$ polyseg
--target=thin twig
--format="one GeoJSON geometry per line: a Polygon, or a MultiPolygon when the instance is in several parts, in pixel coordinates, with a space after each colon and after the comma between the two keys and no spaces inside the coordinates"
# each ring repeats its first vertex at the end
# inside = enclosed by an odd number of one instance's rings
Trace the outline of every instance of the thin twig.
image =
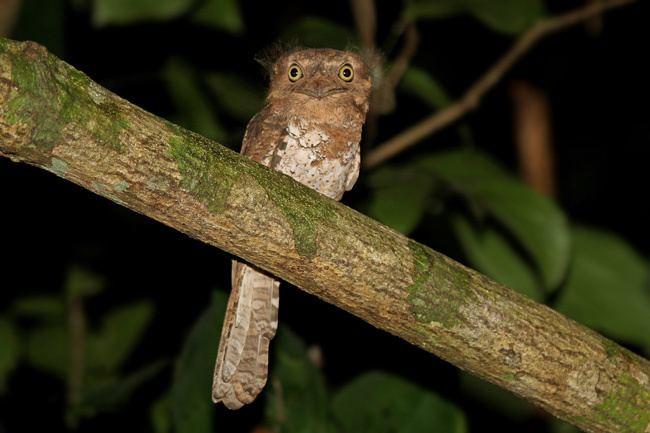
{"type": "Polygon", "coordinates": [[[0,37],[5,37],[10,35],[16,23],[21,6],[22,0],[0,0],[0,37]]]}
{"type": "Polygon", "coordinates": [[[384,115],[394,110],[395,102],[395,90],[400,81],[407,69],[417,49],[419,42],[419,34],[414,22],[401,23],[404,35],[402,47],[395,59],[391,67],[380,82],[373,91],[370,107],[365,126],[364,151],[366,146],[369,148],[374,142],[378,133],[378,120],[381,115],[384,115]]]}
{"type": "Polygon", "coordinates": [[[524,181],[536,191],[550,197],[555,197],[555,176],[551,113],[551,109],[547,97],[541,90],[524,80],[515,80],[508,86],[514,110],[514,135],[519,162],[520,173],[524,181]]]}
{"type": "Polygon", "coordinates": [[[376,12],[374,2],[374,0],[351,0],[350,3],[352,11],[355,21],[355,25],[363,46],[368,49],[375,49],[376,21],[376,12]]]}
{"type": "Polygon", "coordinates": [[[410,21],[404,25],[404,41],[401,49],[386,77],[386,86],[393,92],[408,68],[413,57],[419,45],[419,34],[416,26],[414,22],[410,21]]]}
{"type": "Polygon", "coordinates": [[[68,381],[68,405],[71,407],[78,403],[81,399],[83,391],[83,381],[85,366],[85,354],[86,322],[82,295],[73,295],[68,301],[68,329],[70,340],[69,346],[68,381]]]}
{"type": "Polygon", "coordinates": [[[433,114],[394,137],[381,144],[367,155],[364,164],[366,168],[371,168],[384,161],[411,147],[417,142],[450,124],[477,107],[484,94],[494,86],[514,64],[540,40],[545,36],[570,27],[587,19],[596,16],[609,9],[633,3],[636,0],[605,0],[601,2],[590,3],[585,6],[567,13],[540,21],[519,37],[511,49],[490,68],[486,72],[481,78],[468,88],[462,98],[445,109],[433,114]]]}

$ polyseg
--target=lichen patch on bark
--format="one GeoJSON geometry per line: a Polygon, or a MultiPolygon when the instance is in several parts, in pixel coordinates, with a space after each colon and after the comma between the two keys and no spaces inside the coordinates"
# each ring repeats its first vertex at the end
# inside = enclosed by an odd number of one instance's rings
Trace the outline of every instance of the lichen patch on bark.
{"type": "Polygon", "coordinates": [[[130,184],[126,181],[120,181],[118,182],[117,182],[112,185],[112,189],[115,191],[120,192],[120,193],[125,191],[129,188],[130,184]]]}
{"type": "Polygon", "coordinates": [[[48,169],[55,174],[59,176],[63,176],[67,173],[68,169],[68,164],[64,161],[60,159],[56,158],[52,158],[51,161],[50,165],[48,169]]]}

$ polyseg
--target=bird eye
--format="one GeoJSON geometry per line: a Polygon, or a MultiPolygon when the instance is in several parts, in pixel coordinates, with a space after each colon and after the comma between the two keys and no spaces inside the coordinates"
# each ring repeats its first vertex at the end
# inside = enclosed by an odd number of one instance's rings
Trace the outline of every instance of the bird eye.
{"type": "Polygon", "coordinates": [[[301,68],[298,64],[292,63],[288,70],[288,77],[290,81],[294,82],[298,80],[303,77],[303,72],[301,68]]]}
{"type": "Polygon", "coordinates": [[[351,65],[349,64],[344,64],[339,70],[338,74],[339,78],[346,82],[351,82],[354,76],[354,71],[351,65]]]}

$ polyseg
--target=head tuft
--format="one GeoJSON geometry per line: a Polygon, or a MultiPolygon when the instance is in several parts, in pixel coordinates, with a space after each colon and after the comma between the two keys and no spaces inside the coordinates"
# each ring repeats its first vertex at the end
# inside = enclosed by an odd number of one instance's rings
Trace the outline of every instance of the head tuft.
{"type": "Polygon", "coordinates": [[[263,49],[255,56],[255,60],[265,69],[267,76],[271,77],[273,69],[273,65],[283,56],[302,49],[305,47],[300,46],[296,40],[290,41],[278,41],[263,49]]]}

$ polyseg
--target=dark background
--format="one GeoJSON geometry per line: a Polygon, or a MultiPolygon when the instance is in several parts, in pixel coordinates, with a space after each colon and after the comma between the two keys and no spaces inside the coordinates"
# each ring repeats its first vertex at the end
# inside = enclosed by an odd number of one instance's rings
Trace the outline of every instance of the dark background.
{"type": "MultiPolygon", "coordinates": [[[[20,317],[11,310],[19,299],[37,295],[64,296],[71,266],[83,268],[104,281],[101,292],[82,298],[89,328],[96,327],[114,307],[145,299],[153,305],[153,315],[141,338],[110,380],[117,379],[158,359],[166,363],[159,372],[139,385],[118,404],[72,417],[66,398],[65,379],[38,368],[25,354],[9,373],[0,401],[0,432],[47,430],[113,431],[119,428],[165,431],[151,425],[150,406],[169,389],[177,357],[195,320],[210,302],[213,290],[228,291],[230,256],[39,169],[0,158],[2,257],[0,264],[0,314],[15,324],[20,341],[27,341],[35,319],[20,317]]],[[[516,176],[519,168],[513,132],[513,105],[507,89],[514,79],[523,79],[540,89],[548,99],[553,129],[557,189],[556,203],[572,223],[584,223],[616,235],[634,248],[646,267],[650,249],[648,193],[650,128],[647,105],[650,95],[647,54],[649,3],[642,2],[606,13],[602,18],[602,29],[594,33],[581,24],[545,39],[531,50],[482,101],[479,108],[462,120],[472,134],[472,146],[494,159],[516,176]]],[[[287,34],[304,16],[318,16],[354,31],[349,2],[243,1],[238,3],[245,28],[239,34],[196,24],[190,19],[191,10],[162,21],[138,20],[127,25],[93,25],[93,2],[25,1],[11,39],[35,39],[72,65],[122,97],[158,115],[175,121],[194,116],[175,99],[163,71],[171,58],[182,59],[196,75],[226,70],[245,79],[255,91],[263,92],[266,78],[254,55],[287,34]]],[[[364,372],[381,369],[435,393],[460,409],[467,421],[467,431],[571,431],[545,414],[491,389],[482,393],[465,384],[455,367],[283,283],[281,309],[282,326],[292,329],[308,346],[321,348],[326,386],[332,394],[364,372]]],[[[411,63],[429,72],[454,100],[513,44],[515,35],[496,32],[466,13],[417,23],[421,43],[411,63]]],[[[427,115],[432,109],[413,96],[398,91],[396,109],[382,118],[377,141],[381,142],[427,115]]],[[[411,236],[471,265],[446,224],[444,214],[424,216],[411,236]]],[[[216,431],[250,431],[269,420],[264,411],[267,397],[234,414],[216,407],[216,431]]],[[[462,140],[453,126],[429,138],[386,164],[405,166],[430,152],[457,148],[462,140]]],[[[215,138],[236,149],[246,121],[227,112],[202,81],[196,80],[226,134],[215,138]]],[[[399,2],[377,2],[378,45],[388,38],[404,6],[399,2]]],[[[364,211],[375,195],[364,171],[355,190],[343,199],[346,204],[364,211]]],[[[584,5],[580,2],[545,1],[548,15],[584,5]]],[[[618,340],[645,356],[643,334],[636,340],[618,340]]],[[[561,292],[556,290],[544,299],[552,305],[561,292]]],[[[650,293],[645,284],[645,299],[650,305],[650,293]]],[[[445,202],[453,209],[458,198],[445,202]]],[[[390,61],[395,51],[385,53],[390,61]]]]}

